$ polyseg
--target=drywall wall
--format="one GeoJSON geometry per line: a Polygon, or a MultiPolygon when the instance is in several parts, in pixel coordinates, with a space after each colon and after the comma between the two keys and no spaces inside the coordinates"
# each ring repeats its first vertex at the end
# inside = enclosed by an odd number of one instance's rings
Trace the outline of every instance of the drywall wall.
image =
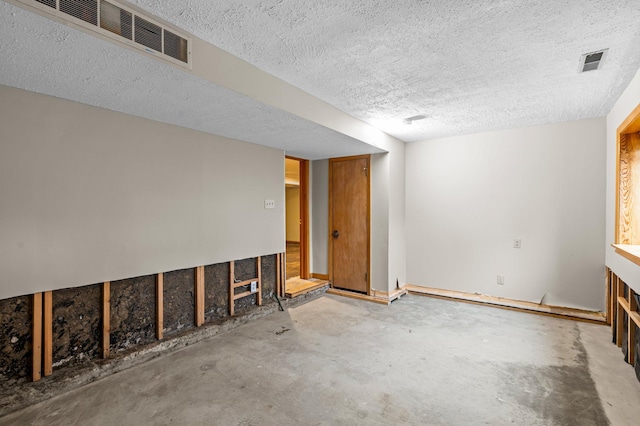
{"type": "Polygon", "coordinates": [[[623,93],[607,116],[606,142],[606,240],[605,244],[606,254],[606,264],[626,283],[632,287],[635,291],[640,293],[640,267],[616,253],[611,246],[615,241],[616,183],[617,128],[640,103],[640,70],[636,75],[628,87],[623,93]]]}
{"type": "Polygon", "coordinates": [[[551,304],[599,310],[604,308],[605,168],[605,118],[598,118],[549,125],[432,140],[406,145],[407,281],[412,284],[551,304]],[[497,274],[505,275],[505,285],[497,285],[497,274]],[[514,239],[522,239],[522,248],[513,248],[514,239]]]}
{"type": "Polygon", "coordinates": [[[388,288],[389,264],[389,187],[390,161],[390,153],[371,155],[371,159],[370,163],[371,173],[370,179],[371,191],[370,228],[371,232],[370,239],[370,266],[371,274],[370,283],[371,289],[386,292],[388,288]]]}
{"type": "Polygon", "coordinates": [[[286,187],[286,242],[300,242],[300,191],[299,187],[286,187]]]}
{"type": "Polygon", "coordinates": [[[85,285],[284,251],[284,172],[282,151],[203,133],[0,85],[0,236],[0,270],[2,274],[0,299],[39,291],[85,285]],[[275,199],[276,209],[264,209],[264,199],[275,199]]]}
{"type": "Polygon", "coordinates": [[[310,161],[310,186],[311,190],[309,195],[310,201],[310,227],[311,239],[310,243],[311,251],[310,256],[311,260],[310,269],[311,273],[320,274],[328,274],[328,198],[329,194],[328,189],[328,160],[310,161]]]}
{"type": "Polygon", "coordinates": [[[406,179],[406,159],[405,155],[406,151],[406,144],[397,142],[393,144],[393,148],[389,152],[389,226],[389,236],[388,240],[389,250],[388,291],[391,292],[395,290],[397,286],[402,287],[406,282],[406,179]]]}

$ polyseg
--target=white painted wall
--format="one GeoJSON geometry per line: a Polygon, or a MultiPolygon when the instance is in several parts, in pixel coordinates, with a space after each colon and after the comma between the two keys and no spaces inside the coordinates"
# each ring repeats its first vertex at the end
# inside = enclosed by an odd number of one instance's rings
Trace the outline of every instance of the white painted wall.
{"type": "Polygon", "coordinates": [[[300,242],[300,187],[286,187],[286,242],[300,242]]]}
{"type": "Polygon", "coordinates": [[[309,197],[310,199],[310,227],[311,239],[310,244],[311,250],[310,259],[311,257],[310,272],[318,274],[328,274],[328,199],[328,160],[319,160],[310,162],[310,185],[311,189],[309,197]]]}
{"type": "Polygon", "coordinates": [[[606,147],[607,157],[606,163],[607,167],[606,176],[606,264],[626,283],[640,294],[640,267],[628,260],[617,254],[611,246],[614,242],[615,229],[616,191],[616,169],[617,129],[620,125],[640,102],[640,70],[611,110],[607,117],[607,128],[606,132],[607,143],[606,147]]]}
{"type": "Polygon", "coordinates": [[[389,263],[389,190],[390,158],[390,154],[375,154],[371,156],[370,168],[371,166],[371,199],[370,222],[371,230],[370,261],[371,277],[370,282],[372,290],[388,291],[389,263]]]}
{"type": "Polygon", "coordinates": [[[0,86],[0,270],[2,274],[0,298],[118,279],[284,251],[284,176],[282,151],[190,130],[16,89],[0,86]],[[276,209],[264,210],[264,198],[276,200],[276,209]]]}
{"type": "Polygon", "coordinates": [[[439,139],[406,145],[407,280],[411,284],[539,302],[557,305],[599,310],[604,308],[605,168],[605,119],[599,118],[550,125],[439,139]],[[505,275],[505,286],[496,285],[497,274],[505,275]],[[522,238],[522,249],[512,248],[515,238],[522,238]]]}

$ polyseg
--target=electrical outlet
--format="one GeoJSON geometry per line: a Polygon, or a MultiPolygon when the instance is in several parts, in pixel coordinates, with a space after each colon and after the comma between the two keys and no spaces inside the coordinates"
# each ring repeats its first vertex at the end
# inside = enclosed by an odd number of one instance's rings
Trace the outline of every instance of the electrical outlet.
{"type": "Polygon", "coordinates": [[[275,200],[271,199],[265,199],[264,202],[264,208],[267,209],[274,209],[275,207],[275,200]]]}
{"type": "Polygon", "coordinates": [[[250,285],[250,289],[251,293],[256,293],[257,291],[257,281],[252,281],[250,285]]]}
{"type": "Polygon", "coordinates": [[[500,285],[504,285],[505,281],[505,276],[503,275],[497,275],[497,284],[500,285]]]}
{"type": "Polygon", "coordinates": [[[521,243],[522,245],[521,239],[514,239],[514,243],[513,247],[516,248],[521,248],[521,243]]]}

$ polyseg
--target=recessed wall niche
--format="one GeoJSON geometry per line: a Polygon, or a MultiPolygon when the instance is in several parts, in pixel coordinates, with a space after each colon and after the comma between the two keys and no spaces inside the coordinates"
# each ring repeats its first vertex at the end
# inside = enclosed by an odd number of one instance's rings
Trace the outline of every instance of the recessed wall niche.
{"type": "Polygon", "coordinates": [[[636,263],[640,264],[640,104],[619,127],[617,133],[617,203],[615,247],[618,253],[628,258],[636,263]]]}

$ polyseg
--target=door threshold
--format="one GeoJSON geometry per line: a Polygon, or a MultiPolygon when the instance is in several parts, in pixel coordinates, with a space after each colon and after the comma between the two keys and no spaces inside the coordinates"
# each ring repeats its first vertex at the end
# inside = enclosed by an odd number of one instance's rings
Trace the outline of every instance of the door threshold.
{"type": "Polygon", "coordinates": [[[305,279],[301,279],[297,277],[286,280],[285,287],[285,296],[288,298],[294,298],[305,294],[320,288],[328,285],[330,283],[326,280],[312,279],[307,280],[305,279]]]}

